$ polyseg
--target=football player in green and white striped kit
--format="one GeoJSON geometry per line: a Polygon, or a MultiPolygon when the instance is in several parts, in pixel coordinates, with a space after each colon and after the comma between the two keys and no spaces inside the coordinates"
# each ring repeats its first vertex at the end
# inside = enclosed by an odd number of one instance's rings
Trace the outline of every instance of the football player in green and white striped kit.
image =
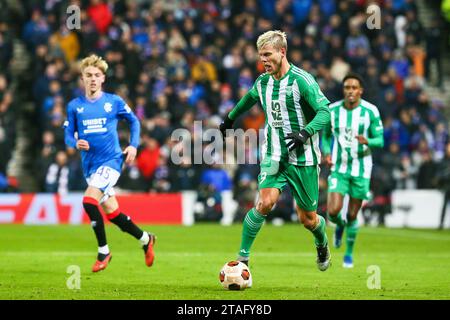
{"type": "Polygon", "coordinates": [[[260,59],[264,65],[266,72],[258,77],[253,86],[230,112],[220,126],[223,136],[226,137],[226,130],[232,128],[234,120],[259,101],[265,111],[265,142],[262,148],[262,159],[258,178],[259,196],[256,206],[247,213],[243,223],[242,241],[237,259],[248,264],[251,247],[268,214],[272,209],[285,185],[289,183],[297,205],[296,209],[300,220],[314,236],[317,253],[317,266],[323,272],[330,266],[330,256],[324,218],[316,214],[319,193],[318,182],[319,165],[321,157],[318,132],[330,122],[329,102],[312,76],[303,70],[289,63],[286,56],[287,50],[286,33],[279,31],[268,31],[260,36],[257,41],[257,47],[260,59]]]}
{"type": "Polygon", "coordinates": [[[342,244],[342,238],[345,227],[346,230],[346,249],[343,266],[347,268],[353,268],[353,250],[358,229],[357,215],[362,205],[362,201],[370,197],[370,182],[372,166],[371,148],[382,148],[384,143],[382,122],[377,107],[361,98],[363,91],[363,80],[358,74],[349,74],[343,78],[343,89],[344,99],[330,104],[331,119],[330,124],[323,132],[322,141],[322,149],[326,161],[331,167],[331,173],[328,179],[328,199],[327,204],[329,219],[336,224],[334,239],[334,247],[339,248],[342,244]],[[348,193],[349,197],[348,211],[346,223],[342,216],[343,199],[348,193]],[[331,152],[331,139],[333,135],[333,149],[331,152]]]}

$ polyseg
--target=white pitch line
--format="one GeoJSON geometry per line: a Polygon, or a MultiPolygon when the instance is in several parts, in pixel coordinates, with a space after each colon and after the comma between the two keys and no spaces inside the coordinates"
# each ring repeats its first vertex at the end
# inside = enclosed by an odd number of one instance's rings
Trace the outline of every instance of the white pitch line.
{"type": "Polygon", "coordinates": [[[450,237],[445,234],[441,235],[431,234],[424,232],[413,230],[403,230],[399,229],[397,230],[393,229],[389,229],[389,233],[384,229],[379,229],[365,228],[360,230],[361,233],[375,234],[381,236],[401,237],[405,238],[420,239],[428,240],[445,241],[450,241],[450,237]]]}

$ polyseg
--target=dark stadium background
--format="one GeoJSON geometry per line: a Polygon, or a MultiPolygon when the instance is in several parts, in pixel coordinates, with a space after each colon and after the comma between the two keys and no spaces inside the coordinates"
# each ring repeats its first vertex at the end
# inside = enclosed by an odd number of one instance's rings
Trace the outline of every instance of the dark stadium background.
{"type": "MultiPolygon", "coordinates": [[[[255,47],[258,34],[271,29],[280,29],[288,34],[288,57],[290,61],[314,75],[328,99],[334,101],[342,97],[340,81],[349,69],[360,73],[365,81],[364,99],[378,106],[385,127],[385,148],[374,152],[373,198],[367,208],[383,214],[391,212],[391,192],[400,189],[432,189],[444,191],[450,186],[449,98],[450,86],[449,23],[448,1],[396,0],[372,1],[357,0],[337,1],[332,0],[158,1],[57,1],[1,1],[0,5],[0,192],[5,193],[56,193],[81,192],[87,187],[81,173],[79,153],[65,149],[62,126],[67,102],[82,93],[77,71],[76,61],[92,53],[103,56],[109,65],[104,91],[115,92],[125,99],[140,119],[142,126],[142,138],[136,163],[124,169],[118,188],[123,191],[162,193],[195,190],[204,209],[197,219],[218,221],[221,217],[221,191],[231,189],[239,206],[235,219],[240,220],[254,200],[259,165],[194,165],[189,158],[181,165],[174,165],[169,157],[173,144],[169,136],[177,127],[193,131],[193,121],[201,121],[204,129],[217,127],[221,119],[249,89],[262,70],[255,47]],[[371,2],[381,6],[381,29],[367,29],[365,9],[371,2]],[[68,30],[66,24],[69,14],[65,11],[70,4],[81,7],[81,29],[68,30]]],[[[264,123],[264,116],[258,105],[240,119],[235,127],[257,131],[264,123]]],[[[290,194],[285,192],[273,216],[289,221],[293,212],[290,194]]],[[[325,212],[327,167],[321,171],[321,213],[325,212]]],[[[125,146],[129,131],[124,124],[120,129],[121,141],[125,146]]],[[[258,154],[257,148],[253,145],[244,152],[258,154]]]]}

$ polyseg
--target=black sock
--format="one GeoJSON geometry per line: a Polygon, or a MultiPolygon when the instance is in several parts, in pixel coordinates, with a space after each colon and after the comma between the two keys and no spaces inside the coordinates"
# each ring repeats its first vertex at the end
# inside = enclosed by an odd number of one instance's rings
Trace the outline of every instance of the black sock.
{"type": "Polygon", "coordinates": [[[143,231],[136,225],[133,223],[130,217],[122,213],[120,213],[120,214],[109,220],[118,226],[123,232],[127,232],[128,233],[137,239],[141,239],[143,235],[143,231]]]}
{"type": "Polygon", "coordinates": [[[105,258],[109,255],[107,254],[98,253],[97,258],[98,261],[102,261],[106,259],[105,258]]]}
{"type": "Polygon", "coordinates": [[[91,221],[91,226],[92,226],[97,239],[98,245],[99,247],[103,247],[107,244],[106,235],[105,231],[103,218],[97,205],[95,205],[91,203],[83,202],[83,206],[85,210],[91,221]]]}

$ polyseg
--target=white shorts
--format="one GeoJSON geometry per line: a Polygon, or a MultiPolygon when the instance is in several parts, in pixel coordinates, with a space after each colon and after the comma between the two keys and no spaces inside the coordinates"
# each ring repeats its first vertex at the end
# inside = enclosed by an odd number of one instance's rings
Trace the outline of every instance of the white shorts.
{"type": "Polygon", "coordinates": [[[114,196],[115,192],[113,188],[117,182],[120,176],[120,172],[107,166],[100,166],[95,173],[94,173],[88,178],[86,180],[89,186],[97,188],[101,190],[104,194],[99,203],[103,203],[105,201],[110,197],[114,196]]]}

